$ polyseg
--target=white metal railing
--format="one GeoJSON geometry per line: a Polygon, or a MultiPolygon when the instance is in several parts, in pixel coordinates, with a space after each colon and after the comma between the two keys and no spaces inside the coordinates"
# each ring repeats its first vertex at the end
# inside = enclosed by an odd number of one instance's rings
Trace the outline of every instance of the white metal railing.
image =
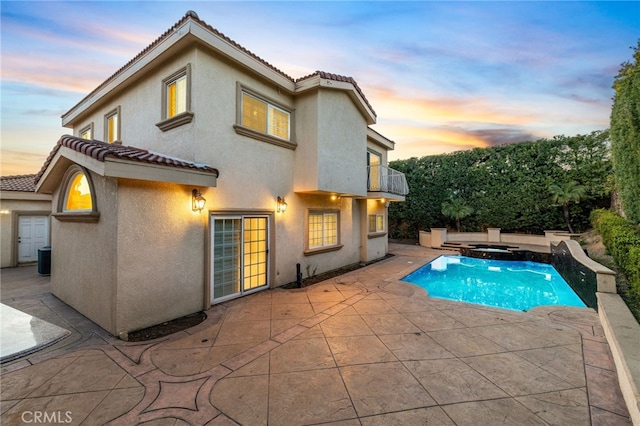
{"type": "Polygon", "coordinates": [[[403,173],[385,166],[379,165],[368,166],[368,175],[367,190],[373,192],[384,192],[396,195],[406,196],[409,192],[409,188],[407,184],[405,176],[403,173]]]}

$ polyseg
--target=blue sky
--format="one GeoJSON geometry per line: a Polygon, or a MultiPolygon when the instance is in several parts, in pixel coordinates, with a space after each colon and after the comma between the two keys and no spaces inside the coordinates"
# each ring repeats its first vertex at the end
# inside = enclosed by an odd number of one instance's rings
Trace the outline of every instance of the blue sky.
{"type": "Polygon", "coordinates": [[[300,78],[318,70],[354,77],[379,116],[373,128],[396,142],[392,160],[555,136],[582,134],[608,127],[612,94],[611,84],[622,62],[629,61],[640,36],[640,2],[492,2],[478,1],[346,2],[334,1],[312,2],[218,2],[127,1],[95,2],[1,1],[1,100],[2,176],[37,172],[60,136],[71,131],[61,127],[60,116],[180,19],[189,10],[195,10],[204,21],[294,78],[300,78]]]}

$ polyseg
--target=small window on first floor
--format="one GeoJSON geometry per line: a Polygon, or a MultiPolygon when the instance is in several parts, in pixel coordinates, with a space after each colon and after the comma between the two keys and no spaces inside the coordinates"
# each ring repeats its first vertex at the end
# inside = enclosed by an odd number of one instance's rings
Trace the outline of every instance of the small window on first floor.
{"type": "Polygon", "coordinates": [[[381,232],[385,232],[384,219],[384,215],[380,214],[373,214],[368,216],[368,232],[370,233],[381,232]]]}
{"type": "Polygon", "coordinates": [[[329,211],[327,212],[310,212],[308,218],[308,249],[318,249],[339,245],[339,211],[329,211]]]}

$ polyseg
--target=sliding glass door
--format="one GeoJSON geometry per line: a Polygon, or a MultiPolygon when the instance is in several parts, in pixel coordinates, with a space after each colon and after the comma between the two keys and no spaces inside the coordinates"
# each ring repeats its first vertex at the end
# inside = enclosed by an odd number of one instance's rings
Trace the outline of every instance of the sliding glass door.
{"type": "Polygon", "coordinates": [[[250,292],[268,287],[268,243],[269,233],[267,216],[239,215],[237,216],[213,216],[211,229],[212,235],[212,262],[211,281],[212,285],[211,298],[212,303],[217,303],[250,292]]]}

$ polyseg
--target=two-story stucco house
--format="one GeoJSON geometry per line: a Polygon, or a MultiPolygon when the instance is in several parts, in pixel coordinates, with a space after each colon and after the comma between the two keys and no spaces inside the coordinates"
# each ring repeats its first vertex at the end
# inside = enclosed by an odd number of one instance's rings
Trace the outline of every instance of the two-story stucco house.
{"type": "Polygon", "coordinates": [[[63,125],[74,130],[59,140],[36,179],[38,193],[52,194],[52,290],[54,294],[113,334],[125,337],[128,332],[199,311],[224,300],[297,281],[296,267],[299,263],[304,278],[350,264],[382,258],[387,253],[387,203],[403,200],[408,189],[403,175],[386,167],[388,151],[394,149],[394,143],[368,127],[376,122],[376,114],[356,82],[351,78],[320,72],[295,80],[205,23],[193,12],[188,12],[182,19],[62,116],[63,125]]]}

